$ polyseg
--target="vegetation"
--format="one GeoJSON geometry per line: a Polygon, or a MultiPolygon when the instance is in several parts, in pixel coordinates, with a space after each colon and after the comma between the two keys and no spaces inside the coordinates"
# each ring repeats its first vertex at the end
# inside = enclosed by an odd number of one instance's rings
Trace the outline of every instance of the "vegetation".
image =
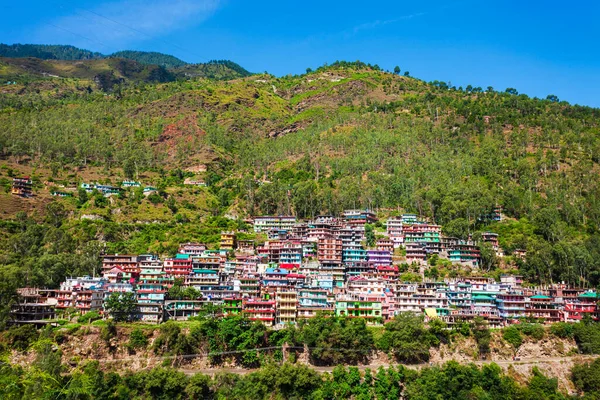
{"type": "Polygon", "coordinates": [[[120,51],[109,55],[113,58],[123,58],[136,61],[142,64],[157,65],[167,68],[181,67],[187,64],[187,63],[173,56],[155,52],[131,51],[120,51]]]}
{"type": "Polygon", "coordinates": [[[68,60],[85,60],[90,59],[101,58],[104,56],[99,53],[81,49],[68,45],[46,45],[24,44],[17,44],[9,45],[0,43],[0,57],[16,58],[29,57],[33,57],[41,59],[68,60]]]}
{"type": "Polygon", "coordinates": [[[108,313],[116,322],[131,321],[136,315],[138,303],[135,294],[131,292],[126,293],[112,292],[104,304],[104,307],[108,313]]]}
{"type": "MultiPolygon", "coordinates": [[[[154,231],[146,242],[135,245],[142,253],[153,249],[159,227],[114,227],[113,235],[103,235],[104,228],[76,219],[93,207],[104,218],[129,222],[142,215],[156,215],[155,221],[177,224],[188,231],[215,215],[294,214],[301,218],[357,207],[415,212],[442,225],[446,234],[463,238],[486,229],[497,232],[508,258],[500,262],[490,248],[482,245],[484,272],[494,276],[500,267],[517,270],[532,282],[547,283],[560,281],[591,287],[600,284],[600,214],[598,168],[598,110],[545,99],[470,87],[462,88],[386,73],[372,64],[339,62],[305,75],[276,78],[266,74],[228,82],[191,78],[169,82],[185,71],[167,70],[118,59],[83,60],[89,69],[48,61],[30,66],[74,79],[62,80],[32,77],[7,87],[0,101],[0,147],[8,168],[31,173],[34,167],[41,172],[37,180],[78,181],[79,169],[99,171],[113,180],[149,176],[161,190],[147,199],[135,194],[130,198],[108,202],[99,195],[78,205],[65,229],[75,240],[63,253],[84,252],[83,246],[93,241],[117,249],[132,230],[154,231]],[[206,165],[209,188],[195,193],[182,187],[186,166],[206,165]],[[499,224],[487,218],[495,205],[501,206],[508,220],[499,224]],[[518,248],[528,252],[525,260],[509,256],[518,248]],[[129,212],[118,216],[110,211],[125,206],[129,212]],[[102,67],[110,71],[96,79],[102,67]],[[97,86],[111,95],[98,94],[97,86]]],[[[7,213],[2,217],[13,221],[1,227],[8,243],[13,239],[16,213],[7,213]]],[[[14,265],[22,256],[5,245],[0,263],[14,265]]],[[[4,59],[0,74],[16,72],[23,64],[4,59]]],[[[228,62],[214,62],[212,67],[233,68],[228,62]]],[[[451,269],[436,267],[436,274],[448,274],[451,269]]],[[[74,200],[60,199],[64,205],[74,200]]]]}
{"type": "MultiPolygon", "coordinates": [[[[412,370],[402,366],[360,371],[354,367],[336,367],[331,374],[319,374],[309,367],[285,363],[281,365],[270,364],[247,375],[220,373],[213,377],[197,374],[190,377],[174,369],[160,367],[138,373],[127,372],[122,375],[101,370],[97,362],[89,362],[82,368],[67,374],[60,374],[60,369],[39,365],[26,370],[6,364],[0,364],[0,397],[7,399],[36,398],[71,399],[121,399],[138,398],[171,399],[341,399],[349,398],[364,399],[468,399],[472,398],[525,400],[530,399],[551,400],[568,399],[558,389],[557,380],[547,377],[535,367],[527,383],[519,383],[515,378],[503,373],[500,367],[494,364],[478,367],[474,365],[462,366],[455,362],[450,362],[440,367],[427,367],[420,370],[412,370]]],[[[593,363],[573,367],[572,379],[583,398],[594,398],[598,393],[598,359],[593,363]]]]}

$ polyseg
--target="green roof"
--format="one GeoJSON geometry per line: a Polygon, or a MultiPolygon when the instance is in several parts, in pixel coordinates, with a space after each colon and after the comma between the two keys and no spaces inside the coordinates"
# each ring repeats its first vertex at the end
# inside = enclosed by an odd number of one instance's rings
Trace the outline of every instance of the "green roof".
{"type": "Polygon", "coordinates": [[[178,259],[187,259],[185,260],[189,259],[189,254],[181,254],[177,253],[175,258],[178,259]]]}
{"type": "Polygon", "coordinates": [[[597,294],[593,292],[587,292],[580,294],[579,297],[592,298],[596,298],[597,296],[597,294]]]}
{"type": "Polygon", "coordinates": [[[217,274],[217,272],[216,270],[202,269],[193,269],[193,273],[200,274],[200,273],[211,274],[217,274]]]}
{"type": "Polygon", "coordinates": [[[471,297],[473,298],[471,299],[476,300],[494,300],[493,297],[485,295],[475,295],[471,297]]]}
{"type": "Polygon", "coordinates": [[[530,299],[550,299],[551,297],[543,295],[535,295],[530,297],[532,298],[530,299]]]}

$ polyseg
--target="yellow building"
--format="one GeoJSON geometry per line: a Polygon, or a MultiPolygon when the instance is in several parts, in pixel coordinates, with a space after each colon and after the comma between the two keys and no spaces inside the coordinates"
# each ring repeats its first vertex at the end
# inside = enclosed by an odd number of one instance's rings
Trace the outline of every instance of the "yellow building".
{"type": "Polygon", "coordinates": [[[222,232],[221,234],[220,245],[220,249],[229,250],[233,250],[235,247],[235,232],[222,232]]]}

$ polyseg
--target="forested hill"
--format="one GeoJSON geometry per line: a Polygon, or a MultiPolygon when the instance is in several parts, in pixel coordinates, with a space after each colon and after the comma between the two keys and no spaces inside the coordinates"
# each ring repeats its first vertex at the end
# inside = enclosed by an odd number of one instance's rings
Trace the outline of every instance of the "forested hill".
{"type": "MultiPolygon", "coordinates": [[[[30,78],[39,70],[43,76],[56,74],[51,68],[60,65],[73,65],[94,71],[94,66],[102,65],[100,73],[113,68],[115,64],[109,61],[90,63],[88,61],[97,60],[122,59],[133,61],[142,65],[157,66],[167,69],[172,73],[171,80],[175,78],[187,79],[191,77],[198,78],[221,79],[234,79],[251,75],[252,74],[233,61],[227,60],[212,60],[206,63],[190,64],[176,57],[164,53],[126,50],[107,55],[66,45],[0,44],[0,57],[7,58],[3,62],[13,64],[13,70],[0,67],[0,79],[19,79],[26,75],[30,78]],[[25,73],[17,67],[25,67],[36,64],[47,68],[29,68],[25,73]],[[34,58],[37,60],[22,60],[25,58],[34,58]],[[61,64],[60,61],[68,61],[61,64]]],[[[62,77],[68,77],[83,78],[81,74],[56,75],[62,77]]],[[[149,79],[150,83],[157,80],[149,79]]],[[[158,81],[164,82],[164,78],[158,81]]]]}
{"type": "MultiPolygon", "coordinates": [[[[161,188],[161,202],[135,198],[113,199],[111,204],[84,199],[56,200],[65,206],[72,224],[63,228],[72,236],[66,249],[78,249],[96,241],[108,245],[107,251],[139,253],[171,249],[177,241],[197,240],[208,218],[291,213],[303,218],[365,206],[385,214],[411,211],[442,225],[445,234],[463,238],[484,230],[496,231],[508,256],[516,249],[527,249],[527,259],[510,264],[532,281],[598,285],[600,281],[600,110],[563,103],[554,96],[539,100],[510,89],[448,87],[444,82],[430,82],[387,72],[366,64],[341,62],[298,76],[275,77],[266,74],[225,81],[194,79],[119,87],[118,91],[103,93],[92,88],[87,77],[67,80],[55,78],[0,86],[0,149],[5,167],[0,172],[6,188],[15,174],[33,175],[37,196],[22,203],[4,193],[1,218],[14,219],[17,211],[25,210],[40,221],[51,198],[47,193],[52,185],[68,185],[86,180],[116,183],[128,177],[161,188]],[[79,228],[81,215],[98,214],[105,220],[92,230],[79,228]],[[188,189],[182,180],[195,175],[209,184],[206,190],[188,189]],[[502,207],[508,220],[495,224],[485,218],[495,205],[502,207]]],[[[4,243],[30,243],[20,236],[27,223],[7,224],[4,243]]],[[[23,266],[29,250],[18,254],[10,246],[2,261],[23,266]]],[[[41,236],[32,250],[62,252],[41,236]]],[[[207,234],[202,241],[219,240],[207,234]]]]}
{"type": "Polygon", "coordinates": [[[33,57],[41,59],[66,60],[83,60],[101,58],[106,57],[100,53],[94,52],[88,50],[80,49],[76,47],[68,45],[48,45],[26,44],[14,44],[10,45],[0,43],[0,57],[16,58],[33,57]]]}
{"type": "Polygon", "coordinates": [[[167,68],[181,67],[182,66],[187,65],[187,63],[173,56],[161,53],[155,52],[131,51],[120,51],[110,55],[109,57],[130,59],[138,62],[142,64],[147,64],[158,65],[167,68]]]}

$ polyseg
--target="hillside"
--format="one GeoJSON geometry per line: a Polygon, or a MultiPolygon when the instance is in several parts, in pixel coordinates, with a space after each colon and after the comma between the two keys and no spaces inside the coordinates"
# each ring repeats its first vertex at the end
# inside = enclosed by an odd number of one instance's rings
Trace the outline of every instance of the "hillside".
{"type": "Polygon", "coordinates": [[[83,60],[100,58],[104,58],[103,54],[67,45],[45,45],[23,44],[14,44],[10,45],[0,43],[0,57],[15,58],[26,58],[33,57],[41,59],[64,60],[83,60]]]}
{"type": "MultiPolygon", "coordinates": [[[[33,175],[37,196],[24,202],[2,193],[3,219],[14,219],[18,211],[29,211],[32,221],[45,219],[39,211],[52,201],[63,204],[68,212],[62,229],[70,238],[67,248],[79,250],[92,240],[114,252],[166,251],[176,245],[178,240],[197,240],[197,234],[212,244],[218,230],[237,223],[220,217],[244,218],[249,215],[293,213],[301,219],[361,206],[377,210],[381,216],[404,211],[417,213],[443,226],[445,234],[462,238],[486,229],[499,233],[502,248],[510,255],[515,249],[527,249],[527,260],[509,259],[508,268],[518,268],[528,279],[538,282],[564,281],[588,287],[600,283],[600,249],[599,110],[494,90],[450,88],[443,82],[428,83],[414,78],[394,75],[360,63],[338,63],[301,76],[276,77],[262,74],[229,81],[198,79],[121,87],[118,93],[106,95],[87,90],[93,75],[74,65],[50,63],[70,72],[70,80],[54,78],[0,86],[0,147],[3,160],[0,178],[8,191],[12,175],[33,175]],[[134,178],[161,188],[162,200],[154,203],[132,196],[99,206],[74,199],[55,200],[48,194],[51,186],[67,186],[92,179],[116,183],[125,178],[134,178]],[[82,232],[82,215],[99,213],[105,222],[96,222],[94,230],[82,232]],[[503,207],[507,220],[496,224],[483,218],[496,205],[503,207]],[[209,188],[193,188],[183,185],[184,178],[196,175],[207,182],[209,188]]],[[[50,245],[40,230],[36,252],[22,255],[5,246],[3,263],[16,266],[28,260],[35,269],[50,245]]],[[[151,72],[133,62],[131,75],[115,73],[115,77],[148,76],[151,72]]],[[[20,230],[7,222],[2,235],[16,241],[20,230]]],[[[122,60],[88,60],[83,65],[101,65],[122,60]]],[[[19,67],[13,60],[3,62],[2,71],[19,67]]],[[[69,268],[88,269],[73,257],[69,268]]]]}
{"type": "Polygon", "coordinates": [[[168,82],[177,79],[203,78],[225,80],[251,76],[249,72],[239,65],[229,60],[213,60],[206,63],[189,64],[171,55],[155,52],[134,51],[126,50],[107,55],[77,48],[73,46],[16,44],[10,45],[0,44],[0,81],[17,82],[22,83],[49,77],[72,78],[94,80],[98,74],[101,79],[114,83],[110,86],[98,85],[101,90],[111,90],[115,83],[141,83],[168,82]]]}
{"type": "Polygon", "coordinates": [[[141,83],[166,82],[175,80],[174,76],[164,68],[156,65],[146,65],[127,59],[101,59],[74,61],[42,60],[37,58],[0,58],[0,81],[28,82],[46,78],[58,78],[77,79],[82,83],[86,81],[95,83],[100,90],[111,91],[115,85],[123,83],[141,83]]]}
{"type": "Polygon", "coordinates": [[[187,65],[187,63],[173,56],[155,52],[131,51],[120,51],[109,55],[113,58],[123,58],[133,60],[143,64],[158,65],[167,68],[181,67],[182,66],[187,65]]]}

